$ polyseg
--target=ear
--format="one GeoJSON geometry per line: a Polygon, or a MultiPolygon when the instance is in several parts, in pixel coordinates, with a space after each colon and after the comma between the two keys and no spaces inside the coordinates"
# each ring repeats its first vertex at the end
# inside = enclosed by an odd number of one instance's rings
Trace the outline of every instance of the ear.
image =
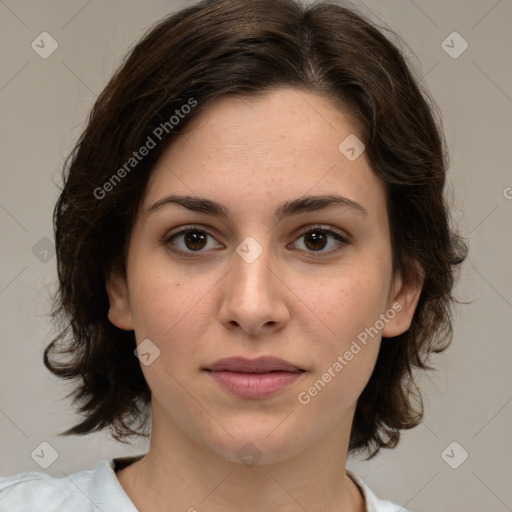
{"type": "Polygon", "coordinates": [[[108,317],[111,323],[123,330],[134,330],[133,321],[129,300],[127,281],[125,275],[118,271],[113,271],[106,281],[106,289],[109,300],[110,307],[109,308],[108,317]]]}
{"type": "Polygon", "coordinates": [[[421,265],[415,261],[416,272],[409,276],[405,279],[398,271],[394,277],[389,298],[388,311],[395,311],[394,315],[385,325],[382,331],[382,337],[391,338],[399,335],[407,331],[410,327],[417,304],[423,287],[424,275],[421,265]]]}

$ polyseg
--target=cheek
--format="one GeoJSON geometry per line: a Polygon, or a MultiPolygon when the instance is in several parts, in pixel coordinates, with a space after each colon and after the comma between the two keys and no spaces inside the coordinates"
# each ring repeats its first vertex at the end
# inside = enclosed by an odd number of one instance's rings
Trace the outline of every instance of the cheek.
{"type": "Polygon", "coordinates": [[[297,398],[303,413],[308,417],[314,417],[318,423],[323,423],[325,428],[329,428],[343,418],[347,417],[347,413],[356,406],[357,401],[372,373],[376,358],[376,352],[362,348],[358,353],[352,354],[352,360],[346,360],[344,355],[340,353],[341,359],[335,358],[327,365],[298,391],[297,398]]]}
{"type": "Polygon", "coordinates": [[[157,345],[163,355],[169,356],[169,364],[176,367],[178,359],[185,360],[189,354],[197,349],[194,340],[199,340],[206,330],[211,321],[213,313],[209,301],[212,295],[207,292],[215,285],[215,279],[208,279],[205,275],[200,279],[196,279],[163,269],[155,265],[150,271],[134,268],[132,287],[133,292],[131,298],[132,311],[137,341],[149,338],[157,345]]]}
{"type": "Polygon", "coordinates": [[[312,309],[324,322],[333,338],[336,348],[342,348],[345,343],[356,337],[364,329],[374,325],[380,314],[385,311],[388,288],[386,277],[380,270],[371,271],[371,267],[366,267],[364,272],[357,272],[356,268],[346,269],[343,276],[331,276],[323,281],[320,286],[316,286],[314,294],[310,291],[308,300],[312,305],[312,309]]]}
{"type": "Polygon", "coordinates": [[[371,375],[376,361],[380,345],[382,327],[379,322],[380,315],[386,311],[387,283],[381,269],[374,265],[374,272],[369,265],[363,275],[353,268],[337,278],[331,278],[325,281],[312,299],[313,310],[322,321],[323,326],[322,330],[323,334],[315,345],[316,357],[315,373],[312,377],[321,381],[317,387],[327,386],[330,391],[321,393],[323,397],[320,402],[336,399],[351,401],[356,399],[371,375]]]}
{"type": "Polygon", "coordinates": [[[384,311],[385,303],[385,287],[379,285],[378,276],[369,276],[363,279],[340,279],[336,284],[331,281],[322,288],[322,292],[316,297],[315,308],[327,328],[322,328],[323,336],[316,336],[315,351],[315,363],[313,372],[298,392],[297,401],[305,407],[305,413],[314,415],[319,418],[325,416],[325,411],[329,411],[329,424],[341,418],[356,402],[372,374],[378,355],[381,339],[381,329],[376,329],[375,325],[384,311]]]}

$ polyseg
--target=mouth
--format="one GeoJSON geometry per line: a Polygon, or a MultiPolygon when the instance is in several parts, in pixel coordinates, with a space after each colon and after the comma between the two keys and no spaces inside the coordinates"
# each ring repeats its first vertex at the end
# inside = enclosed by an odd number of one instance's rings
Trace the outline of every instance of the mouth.
{"type": "Polygon", "coordinates": [[[210,371],[224,371],[256,374],[260,373],[281,372],[287,372],[300,373],[305,371],[305,370],[289,362],[279,358],[266,356],[263,356],[256,359],[249,359],[242,357],[234,357],[221,359],[203,369],[210,371]]]}
{"type": "Polygon", "coordinates": [[[296,382],[306,370],[291,363],[275,357],[261,357],[253,360],[241,357],[234,357],[219,360],[208,367],[203,368],[223,389],[241,398],[252,399],[264,398],[274,394],[296,382]]]}

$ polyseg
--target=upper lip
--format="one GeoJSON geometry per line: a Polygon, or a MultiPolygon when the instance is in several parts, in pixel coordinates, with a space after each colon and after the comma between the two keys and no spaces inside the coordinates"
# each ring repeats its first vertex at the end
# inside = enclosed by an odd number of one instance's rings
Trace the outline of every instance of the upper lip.
{"type": "Polygon", "coordinates": [[[237,357],[223,358],[208,366],[204,369],[212,371],[228,371],[248,373],[265,373],[273,371],[304,372],[304,370],[291,363],[279,358],[267,356],[263,356],[255,359],[248,359],[244,357],[237,357]]]}

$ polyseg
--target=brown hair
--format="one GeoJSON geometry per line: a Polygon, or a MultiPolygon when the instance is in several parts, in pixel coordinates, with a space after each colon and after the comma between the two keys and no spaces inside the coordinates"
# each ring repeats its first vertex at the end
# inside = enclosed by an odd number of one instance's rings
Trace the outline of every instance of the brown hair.
{"type": "Polygon", "coordinates": [[[183,127],[215,100],[225,95],[257,95],[277,86],[292,86],[326,96],[350,114],[359,128],[370,166],[386,186],[394,270],[408,279],[419,279],[414,262],[420,262],[424,279],[422,292],[409,330],[391,341],[382,343],[374,371],[358,402],[350,438],[350,451],[366,449],[371,457],[382,447],[395,447],[401,431],[419,424],[424,410],[413,376],[414,368],[427,369],[430,354],[444,350],[451,341],[454,270],[464,259],[468,248],[451,227],[444,192],[447,167],[445,142],[435,105],[413,74],[400,49],[372,22],[351,9],[331,2],[320,2],[306,7],[293,0],[204,0],[158,22],[133,48],[96,101],[86,127],[63,169],[64,187],[53,212],[59,284],[51,314],[59,324],[59,333],[44,352],[44,365],[59,377],[79,380],[71,394],[85,419],[60,435],[84,434],[108,428],[118,442],[132,435],[145,435],[151,394],[133,350],[136,346],[134,332],[122,330],[109,323],[105,280],[112,270],[124,271],[127,243],[152,167],[183,127]],[[158,135],[158,144],[142,158],[134,160],[134,153],[158,135]],[[67,360],[51,361],[52,354],[69,356],[67,360]]]}

